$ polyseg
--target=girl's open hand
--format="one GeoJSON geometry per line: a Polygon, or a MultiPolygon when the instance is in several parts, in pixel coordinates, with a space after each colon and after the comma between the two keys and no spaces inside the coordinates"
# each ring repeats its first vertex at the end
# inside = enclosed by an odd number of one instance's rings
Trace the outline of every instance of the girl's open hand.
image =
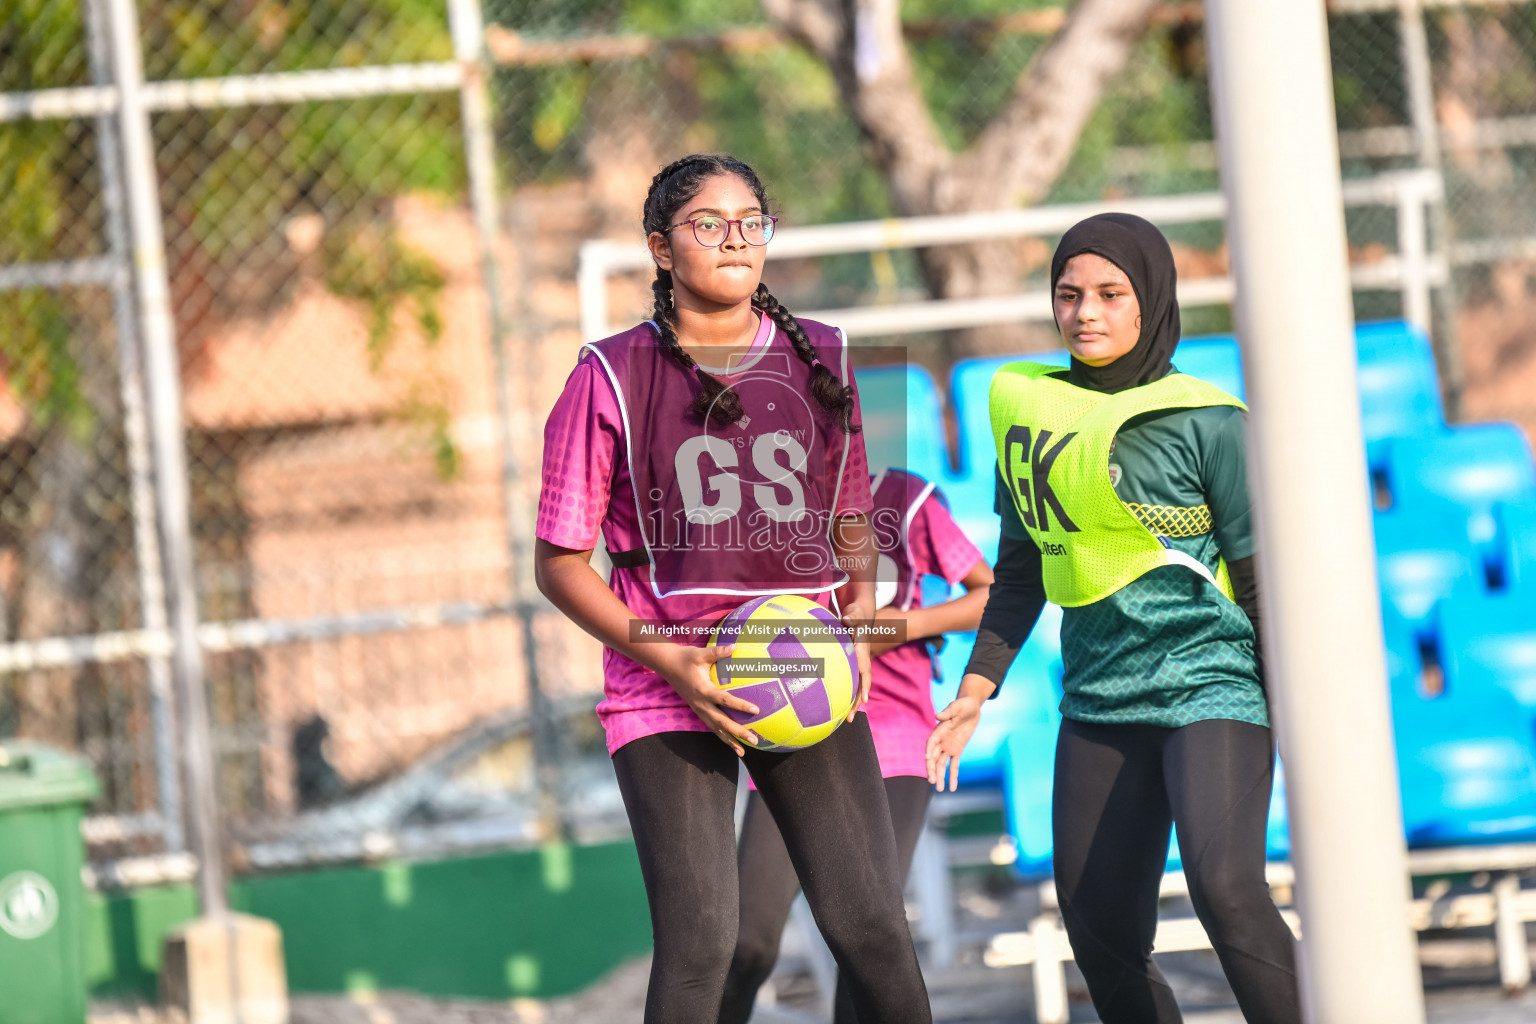
{"type": "Polygon", "coordinates": [[[942,792],[944,788],[944,779],[947,768],[951,792],[957,788],[960,756],[979,723],[981,704],[975,697],[962,695],[937,714],[938,724],[928,739],[926,754],[928,780],[942,792]]]}
{"type": "Polygon", "coordinates": [[[740,757],[744,754],[743,745],[756,746],[757,738],[753,732],[726,714],[726,708],[752,716],[758,714],[759,708],[716,684],[710,677],[710,667],[732,654],[731,646],[701,647],[674,645],[673,650],[668,653],[660,672],[701,720],[740,757]]]}

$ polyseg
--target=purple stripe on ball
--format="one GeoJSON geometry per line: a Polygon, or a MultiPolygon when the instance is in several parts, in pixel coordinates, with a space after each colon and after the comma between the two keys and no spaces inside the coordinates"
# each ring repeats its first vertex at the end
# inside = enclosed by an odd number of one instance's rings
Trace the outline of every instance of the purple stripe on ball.
{"type": "Polygon", "coordinates": [[[732,689],[731,693],[735,696],[757,706],[760,713],[754,715],[727,707],[721,708],[727,715],[739,724],[748,725],[785,707],[788,702],[781,680],[774,679],[760,683],[743,685],[732,689]]]}
{"type": "Polygon", "coordinates": [[[786,629],[780,632],[768,646],[767,650],[770,656],[776,658],[793,658],[800,659],[812,657],[806,648],[792,630],[786,629]]]}
{"type": "Polygon", "coordinates": [[[844,626],[838,616],[829,609],[819,606],[809,610],[808,614],[830,630],[827,635],[828,640],[836,640],[841,643],[847,653],[852,656],[852,648],[848,628],[844,626]]]}
{"type": "Polygon", "coordinates": [[[802,726],[813,726],[826,723],[831,717],[830,699],[821,679],[814,677],[806,678],[788,678],[783,681],[789,692],[789,700],[802,726]]]}
{"type": "Polygon", "coordinates": [[[841,621],[831,609],[818,605],[808,610],[809,615],[830,626],[837,626],[841,624],[841,621]]]}

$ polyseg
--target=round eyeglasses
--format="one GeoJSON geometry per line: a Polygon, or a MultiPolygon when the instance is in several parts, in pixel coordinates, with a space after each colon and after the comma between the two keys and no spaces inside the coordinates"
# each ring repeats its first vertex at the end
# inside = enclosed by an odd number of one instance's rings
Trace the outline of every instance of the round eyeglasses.
{"type": "Polygon", "coordinates": [[[730,219],[715,215],[705,215],[671,225],[668,230],[689,225],[697,242],[703,247],[720,247],[728,240],[731,225],[737,226],[744,241],[750,246],[764,246],[772,239],[778,218],[764,215],[754,215],[737,219],[730,219]]]}

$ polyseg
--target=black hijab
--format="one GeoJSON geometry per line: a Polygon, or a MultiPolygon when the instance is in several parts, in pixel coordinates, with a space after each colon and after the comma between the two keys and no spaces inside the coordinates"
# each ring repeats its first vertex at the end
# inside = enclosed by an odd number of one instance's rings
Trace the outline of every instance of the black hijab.
{"type": "Polygon", "coordinates": [[[1106,393],[1115,393],[1160,379],[1170,371],[1172,355],[1181,335],[1180,316],[1176,298],[1176,272],[1170,246],[1158,228],[1140,217],[1122,213],[1107,213],[1084,219],[1066,232],[1054,253],[1051,269],[1052,295],[1069,259],[1088,252],[1112,262],[1128,276],[1141,310],[1141,333],[1136,345],[1114,362],[1095,368],[1072,357],[1068,379],[1074,385],[1106,393]]]}

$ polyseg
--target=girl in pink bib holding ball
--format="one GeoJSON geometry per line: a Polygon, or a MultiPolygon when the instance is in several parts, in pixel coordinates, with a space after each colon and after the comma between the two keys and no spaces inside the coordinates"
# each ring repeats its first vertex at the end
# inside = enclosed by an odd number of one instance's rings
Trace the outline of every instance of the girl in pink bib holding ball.
{"type": "Polygon", "coordinates": [[[757,595],[801,594],[851,621],[874,615],[872,504],[854,383],[841,331],[792,316],[759,281],[774,223],[763,186],[752,168],[727,156],[693,154],[654,176],[642,217],[656,271],[652,320],[585,348],[546,425],[535,564],[540,589],[560,610],[604,643],[605,693],[598,708],[635,839],[651,910],[655,949],[645,1014],[647,1024],[715,1024],[736,939],[739,894],[733,816],[741,757],[778,827],[861,1019],[899,1024],[931,1022],[927,997],[904,916],[898,856],[877,754],[862,706],[871,686],[867,644],[857,644],[861,690],[848,722],[815,746],[786,754],[754,749],[755,735],[726,711],[754,716],[758,710],[710,681],[710,667],[730,649],[705,647],[709,632],[648,629],[648,624],[709,624],[757,595]],[[600,532],[615,566],[606,582],[589,565],[600,532]]]}

